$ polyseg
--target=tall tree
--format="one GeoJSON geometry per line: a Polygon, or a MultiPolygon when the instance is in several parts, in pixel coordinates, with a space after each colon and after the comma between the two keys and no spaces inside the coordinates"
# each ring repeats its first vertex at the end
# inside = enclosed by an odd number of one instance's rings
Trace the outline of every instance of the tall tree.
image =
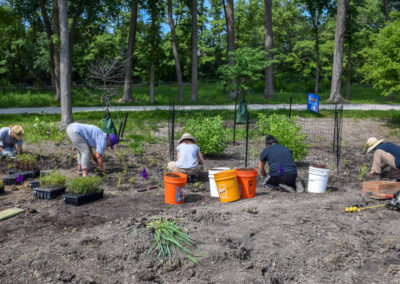
{"type": "Polygon", "coordinates": [[[337,103],[342,102],[343,98],[341,94],[341,86],[343,66],[344,40],[345,31],[346,23],[346,13],[348,5],[348,0],[338,0],[337,12],[336,21],[335,40],[335,44],[333,62],[332,76],[331,89],[329,101],[337,103]]]}
{"type": "MultiPolygon", "coordinates": [[[[226,25],[227,37],[227,46],[228,60],[228,64],[233,66],[235,64],[232,58],[231,52],[235,51],[234,50],[234,4],[233,0],[226,0],[226,7],[225,4],[224,0],[222,0],[223,5],[225,14],[226,25]]],[[[230,91],[228,96],[232,99],[236,97],[236,95],[237,95],[235,91],[230,91]]]]}
{"type": "Polygon", "coordinates": [[[385,15],[387,21],[390,21],[390,13],[391,9],[390,5],[389,0],[383,0],[384,7],[384,11],[385,15]]]}
{"type": "Polygon", "coordinates": [[[267,61],[270,61],[269,65],[265,69],[265,87],[263,93],[263,98],[272,98],[274,95],[274,77],[273,66],[272,61],[274,56],[272,52],[273,46],[273,41],[272,18],[272,0],[264,0],[264,14],[265,36],[265,48],[267,55],[267,61]]]}
{"type": "Polygon", "coordinates": [[[128,37],[128,49],[126,54],[125,67],[124,92],[122,102],[128,102],[132,100],[132,71],[133,63],[134,49],[136,41],[137,18],[138,8],[137,2],[138,1],[134,0],[131,5],[130,14],[129,36],[128,37]]]}
{"type": "Polygon", "coordinates": [[[175,28],[172,13],[172,0],[168,0],[167,2],[168,8],[168,20],[171,32],[171,39],[172,49],[175,61],[176,73],[178,88],[178,100],[179,102],[183,102],[183,94],[182,73],[181,66],[180,64],[178,50],[176,40],[175,28]]]}
{"type": "Polygon", "coordinates": [[[196,102],[198,98],[198,92],[197,94],[198,84],[198,53],[197,55],[198,49],[198,35],[197,12],[197,0],[192,0],[191,5],[191,13],[192,33],[191,44],[192,48],[191,73],[191,100],[192,102],[196,102]]]}
{"type": "Polygon", "coordinates": [[[60,27],[60,42],[61,40],[60,49],[60,79],[61,101],[61,127],[65,129],[67,125],[73,121],[72,113],[71,90],[71,73],[69,68],[71,59],[70,53],[69,30],[68,24],[67,5],[67,0],[58,0],[58,4],[60,27]]]}

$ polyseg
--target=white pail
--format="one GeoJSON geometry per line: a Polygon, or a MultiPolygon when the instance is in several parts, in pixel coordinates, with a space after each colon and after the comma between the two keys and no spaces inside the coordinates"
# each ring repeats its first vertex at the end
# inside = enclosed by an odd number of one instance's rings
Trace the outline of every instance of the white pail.
{"type": "Polygon", "coordinates": [[[330,172],[330,169],[312,166],[310,166],[309,169],[309,174],[307,191],[309,192],[316,193],[324,193],[326,190],[326,188],[330,172]]]}
{"type": "Polygon", "coordinates": [[[230,170],[230,168],[226,167],[220,167],[216,168],[213,168],[209,170],[209,174],[210,190],[210,195],[213,197],[219,197],[219,196],[215,180],[214,179],[214,174],[224,171],[230,170]]]}

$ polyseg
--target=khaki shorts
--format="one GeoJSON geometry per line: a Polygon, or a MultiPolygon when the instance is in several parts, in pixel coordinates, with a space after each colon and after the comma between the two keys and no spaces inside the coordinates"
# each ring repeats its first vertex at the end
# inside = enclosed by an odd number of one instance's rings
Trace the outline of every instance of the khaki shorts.
{"type": "Polygon", "coordinates": [[[188,175],[192,175],[197,174],[198,170],[199,172],[199,167],[198,167],[194,169],[184,169],[176,167],[176,162],[174,161],[170,161],[168,164],[168,168],[167,166],[168,171],[172,172],[176,172],[183,173],[188,175]]]}

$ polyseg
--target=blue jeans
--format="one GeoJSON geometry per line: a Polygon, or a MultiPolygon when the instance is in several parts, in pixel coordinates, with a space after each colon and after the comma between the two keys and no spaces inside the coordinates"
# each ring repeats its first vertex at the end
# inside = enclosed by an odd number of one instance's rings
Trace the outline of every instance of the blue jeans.
{"type": "Polygon", "coordinates": [[[2,151],[0,151],[0,156],[11,157],[15,157],[17,152],[15,146],[11,146],[13,147],[4,147],[2,151]]]}

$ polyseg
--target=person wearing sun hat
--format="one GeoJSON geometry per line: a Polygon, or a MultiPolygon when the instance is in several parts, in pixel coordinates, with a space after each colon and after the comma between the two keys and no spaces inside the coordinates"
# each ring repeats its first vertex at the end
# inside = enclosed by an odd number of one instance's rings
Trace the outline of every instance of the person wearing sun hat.
{"type": "Polygon", "coordinates": [[[184,173],[188,175],[193,175],[197,173],[200,165],[204,164],[204,159],[200,151],[200,146],[196,145],[196,141],[195,137],[188,133],[184,133],[178,142],[177,153],[177,161],[170,161],[168,164],[168,170],[172,172],[179,172],[184,173]]]}
{"type": "Polygon", "coordinates": [[[371,169],[371,171],[368,175],[368,177],[377,180],[381,179],[382,170],[385,168],[390,167],[390,172],[399,176],[400,172],[400,146],[390,142],[384,142],[384,139],[378,139],[375,137],[369,137],[363,149],[367,149],[367,154],[374,150],[373,163],[371,169]]]}
{"type": "Polygon", "coordinates": [[[83,176],[87,176],[88,172],[90,157],[97,163],[98,167],[102,174],[105,174],[104,166],[103,163],[104,151],[107,146],[113,149],[114,145],[118,143],[117,137],[113,134],[108,135],[96,126],[87,124],[76,123],[72,123],[67,126],[66,132],[68,136],[75,147],[77,151],[78,171],[83,176]],[[94,148],[96,152],[95,156],[92,152],[92,148],[94,148]]]}
{"type": "Polygon", "coordinates": [[[22,127],[19,125],[12,125],[8,127],[4,127],[0,129],[0,156],[4,156],[13,157],[18,153],[18,154],[22,154],[22,148],[24,132],[22,127]]]}

